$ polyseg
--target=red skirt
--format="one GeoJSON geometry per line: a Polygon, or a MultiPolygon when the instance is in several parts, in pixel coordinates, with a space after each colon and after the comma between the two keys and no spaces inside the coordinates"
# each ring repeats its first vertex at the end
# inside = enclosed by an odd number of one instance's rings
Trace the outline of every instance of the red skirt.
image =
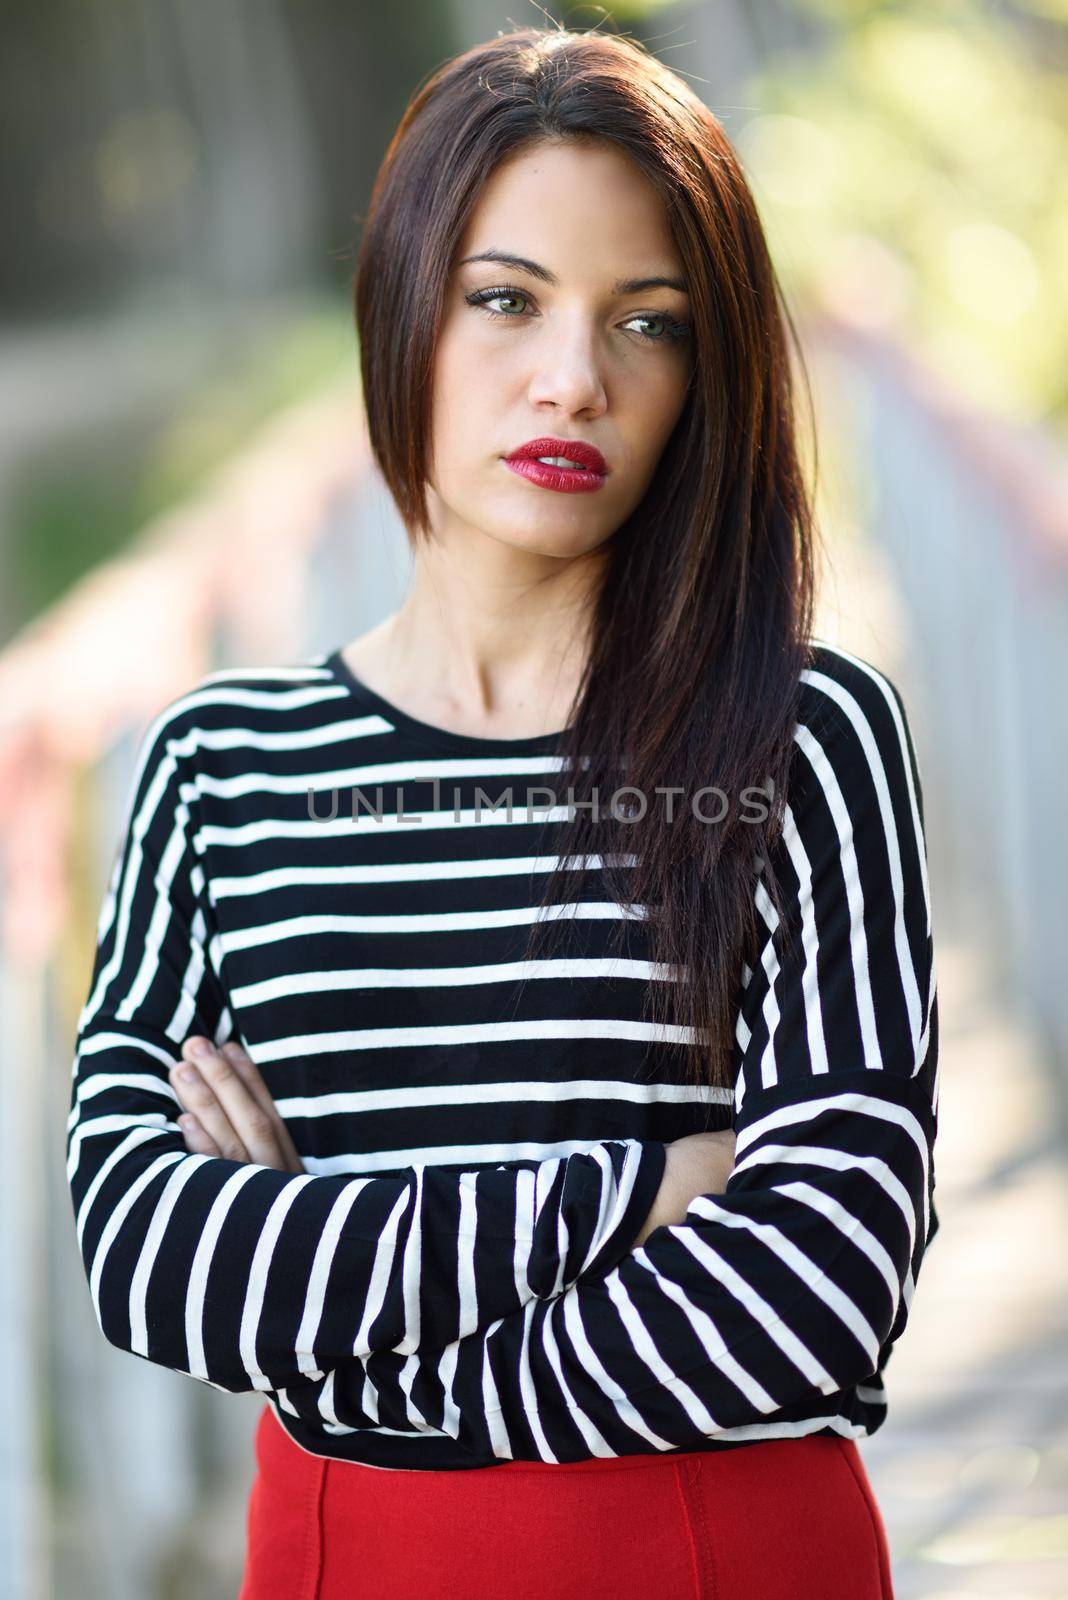
{"type": "Polygon", "coordinates": [[[246,1565],[239,1600],[497,1600],[568,1600],[608,1592],[617,1600],[646,1600],[650,1593],[691,1600],[892,1600],[891,1570],[883,1521],[855,1441],[828,1435],[761,1441],[731,1451],[606,1458],[559,1464],[520,1462],[455,1471],[389,1471],[310,1455],[290,1439],[268,1403],[256,1428],[256,1474],[248,1504],[246,1565]]]}

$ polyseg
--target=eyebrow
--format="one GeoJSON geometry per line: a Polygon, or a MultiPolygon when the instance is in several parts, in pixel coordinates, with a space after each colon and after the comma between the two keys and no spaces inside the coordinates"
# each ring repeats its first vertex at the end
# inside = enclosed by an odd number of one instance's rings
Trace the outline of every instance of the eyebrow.
{"type": "MultiPolygon", "coordinates": [[[[464,258],[456,264],[460,266],[473,262],[485,261],[497,263],[523,271],[554,287],[558,282],[556,276],[546,268],[531,260],[494,249],[490,249],[464,258]]],[[[679,277],[668,275],[653,276],[615,280],[612,292],[619,295],[633,294],[660,287],[676,290],[684,294],[689,294],[686,282],[679,277]]]]}

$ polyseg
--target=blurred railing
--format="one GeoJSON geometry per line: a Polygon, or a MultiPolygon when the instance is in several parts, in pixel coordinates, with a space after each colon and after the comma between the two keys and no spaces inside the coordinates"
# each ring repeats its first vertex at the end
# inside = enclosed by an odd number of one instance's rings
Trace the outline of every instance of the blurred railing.
{"type": "Polygon", "coordinates": [[[298,660],[359,634],[398,603],[408,567],[407,541],[370,461],[355,381],[289,410],[275,421],[192,502],[153,524],[126,558],[107,564],[0,654],[0,1329],[0,1367],[8,1375],[5,1426],[0,1432],[0,1595],[15,1600],[77,1594],[80,1600],[192,1600],[236,1591],[242,1550],[243,1508],[253,1471],[252,1434],[262,1398],[226,1396],[148,1362],[119,1356],[99,1334],[77,1252],[64,1152],[74,1035],[88,986],[97,922],[139,741],[161,706],[217,667],[298,660]]]}
{"type": "Polygon", "coordinates": [[[981,413],[902,347],[847,323],[828,320],[809,328],[808,340],[834,368],[834,382],[859,450],[869,498],[864,518],[867,531],[890,558],[909,619],[923,683],[925,793],[937,828],[941,875],[952,891],[946,900],[970,918],[969,933],[983,941],[1005,988],[1036,1030],[1056,1079],[1057,1099],[1068,1128],[1068,586],[1068,450],[1040,428],[1013,425],[981,413]]]}
{"type": "MultiPolygon", "coordinates": [[[[6,1425],[0,1436],[0,1563],[14,1600],[78,1593],[79,1600],[192,1600],[236,1591],[259,1396],[231,1397],[110,1349],[97,1329],[76,1250],[64,1159],[73,1035],[87,989],[95,928],[138,741],[161,706],[216,666],[293,661],[359,634],[399,603],[408,570],[407,540],[370,461],[356,389],[346,385],[281,417],[192,503],[155,524],[128,558],[107,565],[0,655],[0,1255],[0,1354],[9,1377],[6,1425]]],[[[910,360],[870,336],[828,320],[804,330],[845,390],[874,493],[869,528],[895,561],[925,676],[925,798],[962,899],[980,913],[1063,1071],[1068,1054],[1068,987],[1062,980],[1068,913],[1066,685],[1068,681],[1068,541],[1063,498],[1064,462],[953,405],[910,360]]]]}

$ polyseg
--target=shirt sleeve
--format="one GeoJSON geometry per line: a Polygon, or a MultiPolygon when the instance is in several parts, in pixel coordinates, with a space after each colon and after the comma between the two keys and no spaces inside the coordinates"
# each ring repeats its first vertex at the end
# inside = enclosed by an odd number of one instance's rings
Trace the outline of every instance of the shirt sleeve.
{"type": "Polygon", "coordinates": [[[851,1391],[880,1371],[905,1324],[924,1250],[935,1232],[933,1151],[937,1113],[937,1004],[920,780],[903,704],[891,681],[864,662],[807,674],[785,823],[774,850],[785,910],[780,921],[758,873],[759,951],[742,973],[735,1045],[735,1164],[724,1191],[696,1197],[681,1224],[661,1227],[598,1281],[584,1281],[439,1350],[353,1363],[331,1375],[330,1399],[340,1422],[366,1427],[368,1416],[402,1431],[442,1430],[468,1449],[505,1458],[553,1462],[691,1448],[729,1430],[731,1438],[761,1437],[770,1419],[848,1416],[851,1391]]]}
{"type": "Polygon", "coordinates": [[[65,1152],[77,1239],[98,1323],[109,1341],[122,1349],[230,1392],[315,1383],[337,1362],[380,1352],[404,1352],[462,1337],[621,1259],[644,1223],[660,1185],[667,1152],[662,1142],[615,1139],[563,1156],[458,1170],[419,1164],[396,1176],[303,1175],[187,1152],[176,1119],[182,1108],[167,1076],[189,1034],[202,1033],[221,1043],[233,1035],[233,1020],[213,952],[213,915],[197,850],[196,725],[180,700],[168,706],[141,742],[122,829],[99,919],[89,995],[78,1022],[65,1152]]]}

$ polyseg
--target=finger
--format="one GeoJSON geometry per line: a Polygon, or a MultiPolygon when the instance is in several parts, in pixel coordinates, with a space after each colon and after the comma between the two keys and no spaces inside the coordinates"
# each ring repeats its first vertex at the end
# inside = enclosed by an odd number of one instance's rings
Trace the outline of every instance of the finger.
{"type": "Polygon", "coordinates": [[[229,1117],[210,1084],[191,1061],[182,1061],[170,1070],[171,1081],[184,1111],[194,1114],[200,1126],[214,1142],[220,1154],[230,1160],[246,1162],[251,1158],[238,1130],[229,1117]]]}
{"type": "MultiPolygon", "coordinates": [[[[253,1095],[227,1055],[206,1041],[198,1041],[207,1047],[195,1053],[192,1047],[196,1040],[189,1040],[183,1047],[183,1055],[187,1049],[195,1062],[195,1070],[201,1074],[221,1107],[223,1113],[247,1153],[241,1159],[277,1168],[284,1167],[285,1159],[279,1134],[280,1119],[268,1112],[253,1095]]],[[[209,1122],[209,1131],[214,1131],[209,1122]]]]}
{"type": "Polygon", "coordinates": [[[193,1114],[184,1112],[177,1120],[182,1132],[187,1149],[190,1153],[217,1156],[221,1156],[222,1152],[193,1114]]]}
{"type": "Polygon", "coordinates": [[[222,1052],[229,1060],[253,1096],[265,1111],[273,1115],[277,1115],[276,1105],[258,1069],[245,1049],[236,1041],[229,1041],[221,1047],[222,1052]]]}
{"type": "Polygon", "coordinates": [[[222,1046],[222,1051],[230,1061],[257,1102],[271,1118],[288,1167],[295,1172],[304,1171],[303,1162],[292,1140],[288,1127],[278,1110],[277,1106],[258,1069],[246,1050],[236,1041],[232,1040],[222,1046]]]}

